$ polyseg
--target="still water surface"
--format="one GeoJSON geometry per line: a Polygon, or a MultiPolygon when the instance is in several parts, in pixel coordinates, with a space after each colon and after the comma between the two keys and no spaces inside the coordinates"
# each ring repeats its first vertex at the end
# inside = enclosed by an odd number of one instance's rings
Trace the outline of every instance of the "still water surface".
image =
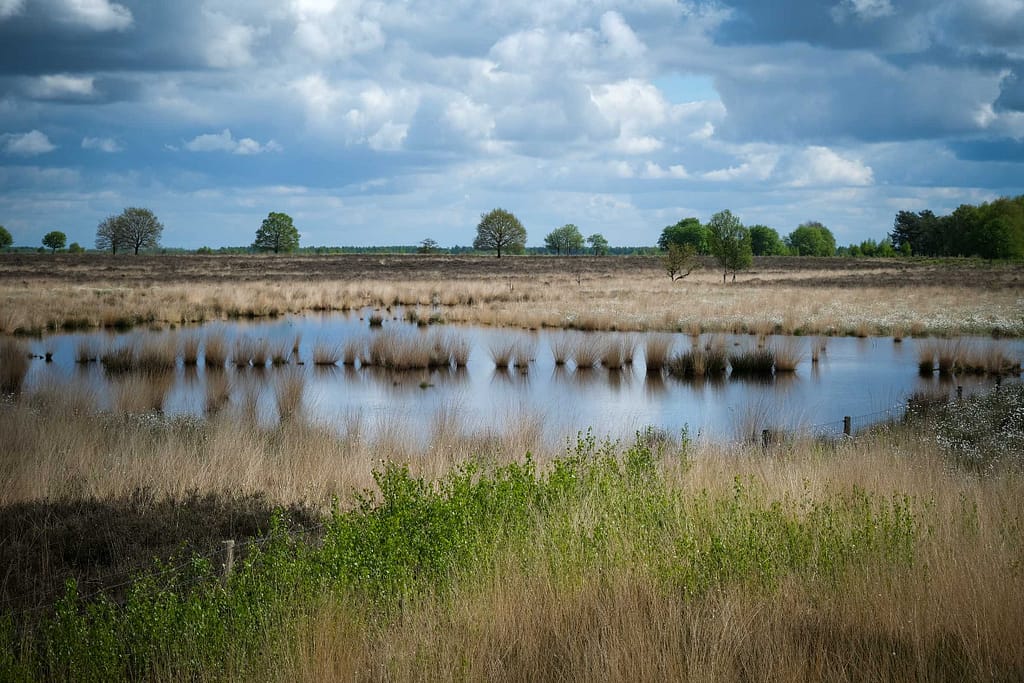
{"type": "MultiPolygon", "coordinates": [[[[718,381],[685,381],[644,371],[643,334],[633,334],[638,341],[634,365],[619,371],[556,366],[549,346],[553,337],[567,332],[445,326],[443,330],[472,344],[467,368],[395,372],[378,368],[324,367],[311,364],[313,345],[319,341],[341,342],[382,333],[358,314],[299,315],[272,321],[209,324],[196,331],[130,333],[140,340],[150,335],[223,333],[229,342],[238,335],[289,343],[300,334],[299,358],[304,364],[278,368],[225,368],[233,404],[256,400],[261,421],[272,424],[278,417],[272,384],[281,373],[297,372],[304,378],[303,413],[307,418],[336,425],[341,432],[355,417],[370,428],[400,425],[412,433],[427,433],[440,417],[456,415],[464,430],[506,429],[523,417],[541,422],[548,437],[558,437],[592,427],[597,434],[621,437],[649,425],[675,434],[686,426],[692,434],[717,439],[742,438],[761,428],[796,428],[834,434],[841,432],[843,416],[853,416],[854,429],[897,415],[911,393],[931,390],[952,392],[961,384],[966,395],[994,383],[994,378],[919,376],[917,365],[919,340],[909,339],[897,344],[890,338],[829,338],[818,363],[810,362],[811,339],[802,340],[804,355],[796,371],[767,382],[726,378],[718,381]],[[489,348],[510,339],[520,339],[536,350],[528,371],[495,369],[489,348]]],[[[82,337],[93,337],[107,345],[125,342],[125,337],[99,333],[57,335],[30,343],[34,353],[53,352],[54,363],[33,362],[26,378],[25,388],[73,384],[91,388],[100,409],[110,409],[117,378],[109,376],[99,363],[75,364],[75,349],[82,337]]],[[[203,414],[210,369],[182,367],[181,362],[166,385],[162,408],[166,414],[203,414]]],[[[963,343],[982,345],[997,343],[1016,359],[1024,358],[1024,342],[974,339],[963,343]]],[[[403,321],[388,319],[382,328],[410,335],[430,333],[403,321]]],[[[755,346],[758,338],[747,335],[718,335],[730,348],[755,346]]],[[[674,336],[677,350],[691,347],[692,339],[680,333],[674,336]]],[[[609,337],[618,333],[592,333],[609,337]]]]}

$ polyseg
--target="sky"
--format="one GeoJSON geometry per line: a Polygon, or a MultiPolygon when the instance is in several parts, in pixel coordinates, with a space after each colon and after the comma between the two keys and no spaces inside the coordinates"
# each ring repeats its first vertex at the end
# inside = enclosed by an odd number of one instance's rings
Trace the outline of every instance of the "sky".
{"type": "Polygon", "coordinates": [[[515,213],[528,231],[528,245],[542,245],[545,234],[567,222],[606,237],[612,245],[654,245],[664,226],[729,209],[747,225],[766,224],[786,235],[805,220],[822,221],[842,244],[886,236],[899,209],[950,212],[955,206],[1024,193],[1024,0],[734,0],[715,2],[680,0],[470,0],[385,2],[364,0],[0,0],[0,220],[19,245],[39,246],[46,231],[61,230],[72,240],[91,247],[99,221],[130,206],[150,207],[164,224],[163,245],[173,247],[247,245],[271,210],[291,214],[304,246],[416,244],[429,236],[443,246],[471,244],[481,214],[499,206],[515,213]]]}

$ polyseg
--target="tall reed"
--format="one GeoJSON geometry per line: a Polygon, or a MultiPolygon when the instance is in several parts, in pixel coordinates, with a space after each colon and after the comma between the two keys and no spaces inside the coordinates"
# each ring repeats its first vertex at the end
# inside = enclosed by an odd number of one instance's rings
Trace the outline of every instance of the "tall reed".
{"type": "Polygon", "coordinates": [[[342,347],[338,343],[329,341],[325,339],[320,339],[315,342],[312,351],[312,360],[315,365],[322,366],[336,365],[343,354],[342,347]]]}
{"type": "Polygon", "coordinates": [[[191,333],[186,333],[181,335],[180,340],[180,353],[184,367],[193,367],[198,365],[200,354],[200,338],[197,334],[191,333]]]}
{"type": "Polygon", "coordinates": [[[771,347],[774,359],[774,368],[776,373],[788,373],[795,372],[799,364],[803,360],[805,353],[804,344],[800,338],[791,336],[787,336],[781,340],[777,340],[771,347]]]}
{"type": "Polygon", "coordinates": [[[584,333],[576,336],[576,343],[573,352],[573,358],[577,369],[584,370],[593,368],[600,360],[602,353],[602,347],[600,339],[589,333],[584,333]]]}
{"type": "Polygon", "coordinates": [[[224,367],[228,357],[227,344],[225,338],[222,332],[217,331],[209,333],[205,336],[203,345],[204,361],[204,366],[208,369],[219,369],[224,367]]]}
{"type": "Polygon", "coordinates": [[[27,346],[21,341],[4,336],[0,336],[0,393],[17,393],[21,391],[25,377],[28,371],[29,363],[29,351],[27,346]]]}
{"type": "Polygon", "coordinates": [[[646,369],[648,373],[660,373],[666,366],[670,357],[674,341],[672,335],[655,333],[647,336],[645,340],[644,351],[646,369]]]}

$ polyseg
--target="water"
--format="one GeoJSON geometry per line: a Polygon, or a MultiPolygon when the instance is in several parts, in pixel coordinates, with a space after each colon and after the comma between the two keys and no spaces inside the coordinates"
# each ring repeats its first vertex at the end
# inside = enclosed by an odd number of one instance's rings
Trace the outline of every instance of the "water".
{"type": "MultiPolygon", "coordinates": [[[[238,334],[289,345],[300,334],[299,358],[304,364],[283,367],[206,369],[183,367],[179,359],[177,368],[157,389],[157,402],[168,415],[204,415],[211,376],[226,378],[230,405],[239,410],[248,405],[266,425],[278,420],[274,386],[288,373],[297,373],[303,381],[302,402],[305,418],[337,426],[340,433],[355,419],[372,429],[400,425],[411,433],[427,434],[438,421],[453,417],[467,430],[506,430],[518,420],[540,422],[547,434],[559,436],[590,428],[599,434],[623,436],[649,425],[672,434],[683,430],[717,439],[745,438],[765,428],[800,429],[827,434],[841,433],[843,416],[852,416],[854,429],[898,415],[910,394],[922,391],[953,392],[959,384],[967,395],[995,382],[991,377],[938,378],[917,373],[918,340],[908,339],[896,344],[891,338],[829,338],[818,363],[810,362],[811,338],[802,340],[804,356],[795,373],[780,374],[768,382],[725,378],[715,381],[685,381],[644,371],[643,334],[633,334],[638,343],[634,364],[620,371],[556,366],[549,346],[554,336],[575,333],[447,326],[425,329],[394,319],[385,319],[383,329],[412,336],[434,334],[437,329],[470,342],[471,350],[467,367],[396,372],[380,368],[324,367],[311,364],[313,346],[318,341],[342,342],[382,333],[382,328],[369,328],[365,314],[304,315],[264,322],[219,323],[181,332],[134,332],[124,336],[102,333],[57,335],[29,343],[34,353],[53,352],[53,362],[33,361],[25,380],[25,390],[73,385],[90,389],[99,409],[115,409],[117,393],[128,379],[108,374],[99,363],[75,364],[75,346],[87,336],[105,345],[160,335],[224,333],[229,345],[238,334]],[[489,348],[507,340],[519,340],[536,350],[527,372],[495,369],[489,348]]],[[[718,335],[729,348],[754,347],[758,338],[748,335],[718,335]]],[[[1024,343],[1018,340],[998,343],[1013,358],[1024,358],[1024,343]]],[[[676,349],[690,348],[692,338],[678,333],[675,337],[676,349]]],[[[963,340],[978,345],[996,343],[989,339],[963,340]]],[[[590,333],[609,339],[618,333],[590,333]]]]}

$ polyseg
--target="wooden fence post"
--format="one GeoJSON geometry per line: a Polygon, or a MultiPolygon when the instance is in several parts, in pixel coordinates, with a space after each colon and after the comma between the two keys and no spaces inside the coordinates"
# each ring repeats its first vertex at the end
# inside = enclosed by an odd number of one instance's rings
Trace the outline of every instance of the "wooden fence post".
{"type": "Polygon", "coordinates": [[[225,583],[233,571],[234,557],[234,552],[235,540],[223,540],[222,544],[224,552],[223,576],[225,583]]]}
{"type": "Polygon", "coordinates": [[[844,416],[843,421],[843,432],[845,436],[850,436],[852,431],[852,420],[851,416],[844,416]]]}

